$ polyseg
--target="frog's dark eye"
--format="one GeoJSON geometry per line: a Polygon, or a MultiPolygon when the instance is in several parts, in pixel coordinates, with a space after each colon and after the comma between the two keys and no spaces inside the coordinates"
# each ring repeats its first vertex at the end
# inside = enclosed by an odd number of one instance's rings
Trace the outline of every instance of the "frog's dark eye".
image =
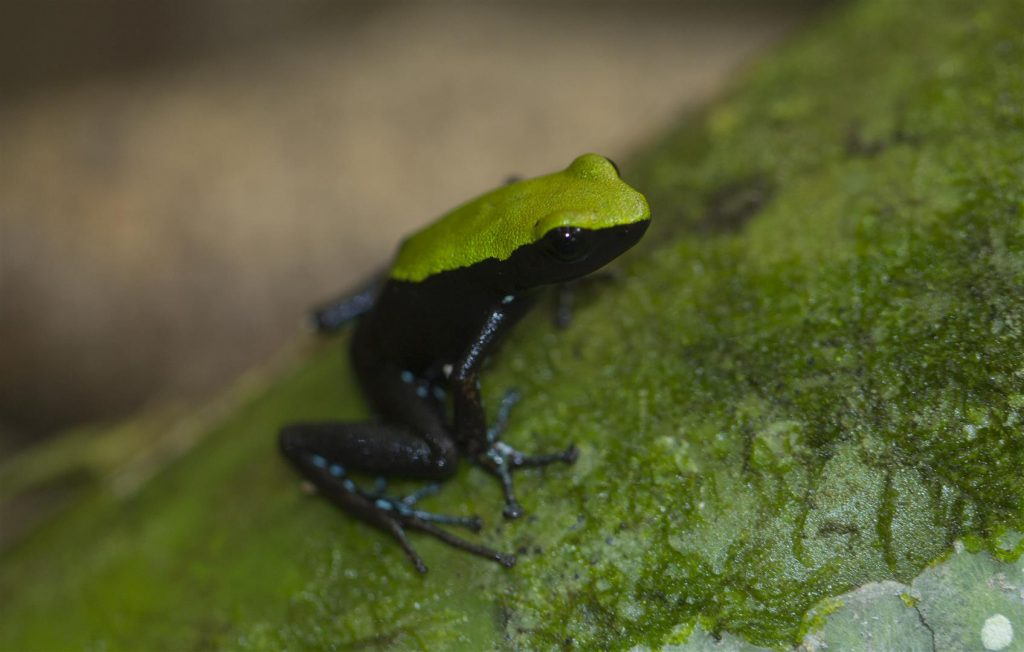
{"type": "Polygon", "coordinates": [[[576,262],[585,257],[589,250],[586,233],[583,228],[563,226],[552,230],[546,236],[548,246],[553,255],[558,259],[564,262],[576,262]]]}

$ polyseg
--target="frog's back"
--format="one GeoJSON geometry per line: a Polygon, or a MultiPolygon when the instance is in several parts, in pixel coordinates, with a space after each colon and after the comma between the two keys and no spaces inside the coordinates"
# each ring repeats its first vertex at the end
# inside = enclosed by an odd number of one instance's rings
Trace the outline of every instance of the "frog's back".
{"type": "Polygon", "coordinates": [[[544,233],[539,231],[554,226],[580,226],[586,228],[599,228],[648,219],[649,209],[643,196],[621,180],[613,164],[595,153],[579,156],[566,170],[511,184],[488,193],[457,208],[405,240],[390,271],[390,278],[401,281],[420,282],[434,275],[470,266],[488,259],[507,260],[517,248],[536,241],[544,233]]]}

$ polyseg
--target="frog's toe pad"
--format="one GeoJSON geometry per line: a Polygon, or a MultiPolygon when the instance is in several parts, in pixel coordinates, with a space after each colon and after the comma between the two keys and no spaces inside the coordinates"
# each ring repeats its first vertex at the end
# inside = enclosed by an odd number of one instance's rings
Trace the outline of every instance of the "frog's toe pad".
{"type": "Polygon", "coordinates": [[[524,512],[522,506],[515,502],[507,503],[503,509],[503,516],[509,520],[513,520],[522,516],[524,512]]]}

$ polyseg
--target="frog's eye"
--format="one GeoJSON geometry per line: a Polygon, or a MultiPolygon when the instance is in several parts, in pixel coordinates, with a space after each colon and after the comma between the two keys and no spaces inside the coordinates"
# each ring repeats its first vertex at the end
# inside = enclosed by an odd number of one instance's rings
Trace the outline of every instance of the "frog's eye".
{"type": "Polygon", "coordinates": [[[563,226],[551,230],[545,237],[549,249],[556,258],[564,262],[575,262],[583,259],[589,251],[588,238],[584,229],[577,227],[563,226]]]}

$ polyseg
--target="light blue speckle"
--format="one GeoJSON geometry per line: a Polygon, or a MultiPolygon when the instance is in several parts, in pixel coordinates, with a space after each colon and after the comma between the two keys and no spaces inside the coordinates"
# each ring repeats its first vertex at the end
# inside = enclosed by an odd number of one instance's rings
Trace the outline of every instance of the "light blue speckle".
{"type": "Polygon", "coordinates": [[[409,383],[413,382],[414,378],[415,378],[412,372],[407,370],[401,371],[401,378],[404,382],[409,383]]]}
{"type": "Polygon", "coordinates": [[[336,477],[341,477],[344,473],[343,467],[337,464],[333,464],[328,469],[330,474],[336,477]]]}
{"type": "Polygon", "coordinates": [[[342,483],[344,489],[350,492],[355,492],[356,488],[355,484],[349,479],[345,479],[342,483]]]}
{"type": "Polygon", "coordinates": [[[502,300],[502,303],[507,305],[513,301],[514,301],[514,296],[510,294],[505,296],[504,296],[502,300]]]}
{"type": "Polygon", "coordinates": [[[312,461],[315,466],[319,468],[326,468],[327,464],[326,459],[319,455],[312,455],[312,461]]]}
{"type": "Polygon", "coordinates": [[[428,391],[427,387],[421,385],[416,388],[416,393],[418,397],[422,398],[426,398],[428,395],[428,391]]]}
{"type": "Polygon", "coordinates": [[[380,499],[375,502],[377,507],[383,510],[391,510],[392,506],[390,502],[380,499]]]}

